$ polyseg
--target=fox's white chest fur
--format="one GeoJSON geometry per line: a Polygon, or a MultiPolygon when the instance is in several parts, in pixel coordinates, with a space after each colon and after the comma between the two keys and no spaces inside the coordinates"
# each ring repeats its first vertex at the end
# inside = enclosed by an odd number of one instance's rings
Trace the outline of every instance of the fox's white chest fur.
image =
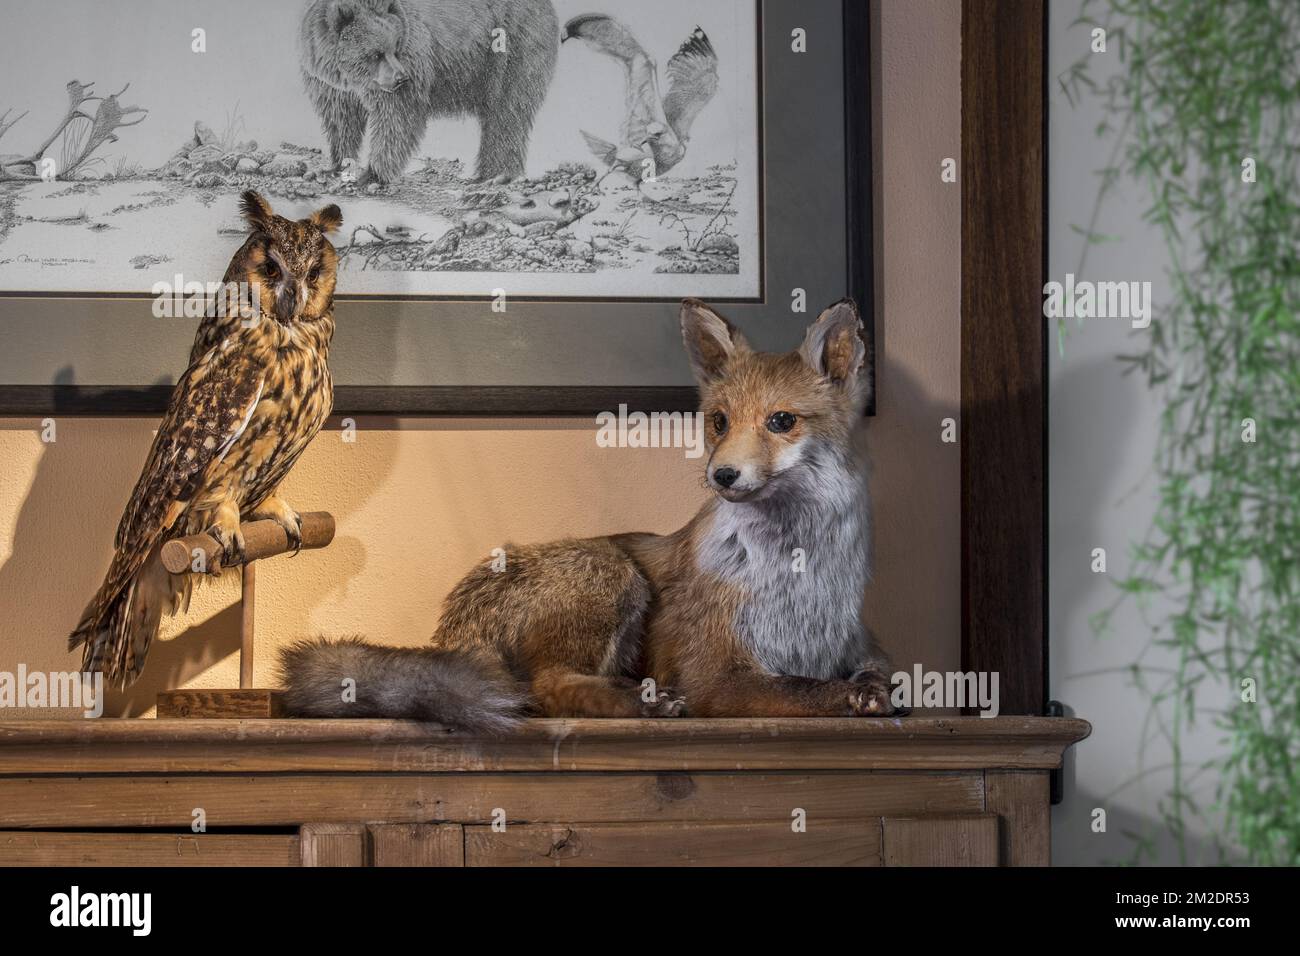
{"type": "Polygon", "coordinates": [[[859,470],[846,460],[824,460],[798,477],[798,485],[783,486],[764,500],[738,503],[719,502],[711,525],[698,544],[697,559],[702,568],[741,588],[746,594],[734,623],[739,636],[767,672],[827,679],[847,677],[861,665],[868,650],[860,612],[870,569],[870,509],[866,484],[859,470]]]}

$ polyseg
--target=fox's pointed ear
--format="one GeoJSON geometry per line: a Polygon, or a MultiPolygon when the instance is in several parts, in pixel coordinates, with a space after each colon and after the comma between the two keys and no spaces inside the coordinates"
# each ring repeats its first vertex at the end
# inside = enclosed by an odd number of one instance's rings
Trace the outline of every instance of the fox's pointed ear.
{"type": "Polygon", "coordinates": [[[315,212],[309,217],[309,222],[323,233],[328,234],[337,230],[344,223],[340,208],[335,204],[331,204],[315,212]]]}
{"type": "Polygon", "coordinates": [[[854,301],[845,298],[827,308],[808,329],[799,351],[805,362],[815,371],[840,387],[862,389],[864,396],[870,387],[866,370],[867,349],[863,336],[863,325],[854,301]]]}
{"type": "Polygon", "coordinates": [[[742,335],[719,314],[698,299],[683,299],[680,309],[680,317],[683,339],[691,366],[698,383],[704,385],[712,382],[722,375],[727,365],[738,355],[749,352],[749,348],[742,335]]]}
{"type": "Polygon", "coordinates": [[[273,213],[270,205],[264,197],[254,190],[247,190],[241,194],[240,203],[241,214],[251,227],[256,230],[264,229],[273,217],[273,213]]]}

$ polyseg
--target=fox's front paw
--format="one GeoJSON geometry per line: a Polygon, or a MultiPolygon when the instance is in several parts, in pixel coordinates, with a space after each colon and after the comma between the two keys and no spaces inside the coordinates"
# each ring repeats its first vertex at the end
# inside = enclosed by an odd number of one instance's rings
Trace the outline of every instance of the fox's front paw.
{"type": "Polygon", "coordinates": [[[848,695],[849,708],[853,716],[871,716],[876,717],[897,716],[900,712],[891,701],[892,686],[887,675],[875,670],[862,670],[853,675],[850,682],[852,687],[848,695]]]}
{"type": "Polygon", "coordinates": [[[686,704],[685,699],[669,689],[660,689],[654,702],[642,700],[641,709],[642,716],[649,717],[675,717],[684,716],[686,712],[686,704]]]}

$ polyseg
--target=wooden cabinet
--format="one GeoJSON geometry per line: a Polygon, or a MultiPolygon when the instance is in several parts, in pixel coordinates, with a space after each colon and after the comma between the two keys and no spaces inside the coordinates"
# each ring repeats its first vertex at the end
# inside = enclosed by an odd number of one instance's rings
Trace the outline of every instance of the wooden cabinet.
{"type": "Polygon", "coordinates": [[[1089,733],[1086,722],[1061,718],[1010,717],[882,720],[537,720],[505,738],[478,738],[408,721],[160,720],[35,721],[0,723],[0,864],[345,866],[1044,865],[1049,862],[1048,772],[1059,765],[1064,749],[1089,733]]]}

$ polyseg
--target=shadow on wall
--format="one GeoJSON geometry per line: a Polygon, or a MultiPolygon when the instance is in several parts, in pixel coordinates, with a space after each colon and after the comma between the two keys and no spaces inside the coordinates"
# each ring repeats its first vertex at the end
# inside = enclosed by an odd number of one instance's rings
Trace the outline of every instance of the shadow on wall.
{"type": "MultiPolygon", "coordinates": [[[[155,642],[149,653],[148,665],[139,679],[127,689],[107,695],[106,716],[139,716],[153,707],[160,692],[181,687],[240,651],[239,570],[224,571],[220,579],[235,601],[210,619],[185,627],[183,616],[176,622],[185,629],[170,640],[155,642]]],[[[348,583],[364,571],[368,549],[358,536],[340,532],[329,547],[328,573],[314,573],[313,563],[321,558],[311,552],[273,558],[275,576],[291,576],[293,598],[288,619],[302,622],[297,626],[285,625],[291,634],[304,636],[312,632],[309,623],[313,611],[337,591],[347,592],[348,583]]],[[[392,456],[352,455],[328,452],[331,474],[330,483],[311,482],[307,488],[296,488],[292,472],[285,484],[285,498],[294,506],[303,510],[324,510],[333,513],[340,529],[348,529],[348,516],[359,510],[382,485],[393,465],[392,456]]],[[[315,455],[340,442],[340,420],[333,417],[313,442],[315,455]]],[[[259,668],[270,658],[274,644],[260,630],[254,659],[259,668]]],[[[259,572],[258,606],[274,597],[261,582],[268,580],[268,571],[259,572]]],[[[369,428],[395,428],[393,420],[385,419],[367,423],[369,428]]],[[[265,686],[259,672],[253,685],[265,686]]]]}
{"type": "MultiPolygon", "coordinates": [[[[1065,753],[1063,803],[1053,810],[1053,861],[1062,865],[1122,864],[1134,858],[1137,837],[1154,840],[1150,862],[1178,863],[1178,847],[1159,817],[1155,802],[1166,778],[1159,773],[1141,776],[1165,760],[1156,745],[1149,750],[1145,766],[1139,766],[1140,735],[1148,700],[1126,673],[1146,636],[1141,615],[1130,605],[1108,635],[1096,636],[1087,619],[1111,605],[1120,593],[1114,585],[1128,565],[1129,547],[1144,535],[1151,496],[1131,480],[1130,456],[1141,458],[1145,474],[1150,452],[1134,445],[1147,417],[1133,413],[1151,399],[1141,375],[1122,375],[1113,356],[1057,361],[1051,384],[1053,441],[1050,516],[1052,695],[1063,702],[1067,714],[1092,721],[1093,735],[1065,753]],[[1093,548],[1106,546],[1108,574],[1092,573],[1093,548]],[[1093,832],[1094,810],[1106,810],[1106,833],[1093,832]],[[1133,805],[1147,799],[1150,812],[1134,812],[1133,805]]],[[[1213,841],[1188,831],[1186,842],[1189,862],[1218,862],[1213,841]]]]}
{"type": "MultiPolygon", "coordinates": [[[[1062,362],[1050,382],[1052,465],[1059,470],[1062,464],[1061,443],[1068,443],[1068,449],[1089,449],[1089,454],[1069,453],[1070,475],[1050,472],[1049,524],[1050,612],[1052,624],[1050,696],[1061,701],[1067,716],[1080,716],[1093,722],[1093,735],[1066,751],[1063,767],[1063,801],[1053,811],[1053,861],[1058,864],[1097,865],[1120,862],[1132,852],[1132,842],[1121,831],[1133,832],[1151,820],[1127,814],[1077,784],[1079,757],[1113,759],[1112,752],[1132,756],[1132,737],[1119,741],[1107,738],[1103,714],[1077,713],[1070,700],[1077,685],[1070,673],[1083,670],[1078,661],[1096,659],[1088,645],[1100,639],[1089,630],[1070,627],[1068,622],[1086,618],[1108,604],[1114,595],[1101,590],[1090,568],[1091,552],[1101,535],[1102,514],[1114,507],[1116,497],[1123,492],[1115,486],[1113,462],[1120,458],[1131,441],[1132,415],[1112,415],[1098,406],[1096,381],[1116,374],[1112,357],[1062,362]],[[1100,806],[1107,810],[1107,832],[1093,833],[1093,810],[1100,806]]],[[[1108,390],[1107,401],[1123,405],[1137,401],[1142,389],[1141,382],[1131,375],[1120,379],[1108,390]]],[[[1107,681],[1121,682],[1123,675],[1108,675],[1107,681]]],[[[1090,687],[1088,696],[1095,701],[1095,685],[1090,687]]]]}
{"type": "MultiPolygon", "coordinates": [[[[1141,835],[1153,840],[1149,860],[1174,866],[1179,858],[1179,845],[1166,828],[1158,825],[1151,815],[1135,813],[1086,788],[1076,788],[1073,779],[1066,775],[1067,801],[1053,810],[1052,849],[1052,865],[1087,866],[1126,865],[1132,859],[1136,836],[1141,835]],[[1106,833],[1096,833],[1091,830],[1094,808],[1106,808],[1106,833]],[[1055,823],[1057,815],[1068,814],[1071,822],[1067,828],[1055,823]]],[[[1190,832],[1185,836],[1188,863],[1218,863],[1219,854],[1212,840],[1190,832]]],[[[1226,858],[1227,865],[1240,865],[1245,861],[1239,853],[1226,858]]],[[[1074,716],[1067,708],[1067,716],[1074,716]]]]}
{"type": "Polygon", "coordinates": [[[149,651],[146,669],[135,683],[124,689],[106,689],[104,716],[130,717],[142,715],[155,705],[159,693],[183,686],[185,682],[239,651],[241,608],[236,602],[202,622],[186,628],[181,634],[171,640],[154,642],[149,651]]]}
{"type": "MultiPolygon", "coordinates": [[[[961,418],[958,408],[932,399],[913,373],[881,354],[877,359],[878,415],[868,421],[873,519],[872,579],[867,588],[864,618],[896,669],[910,670],[916,662],[928,670],[950,671],[960,668],[960,595],[932,593],[944,581],[959,581],[960,545],[960,503],[952,495],[958,484],[960,445],[942,441],[943,420],[961,418]]],[[[936,712],[915,710],[917,717],[936,712]]]]}
{"type": "MultiPolygon", "coordinates": [[[[959,602],[956,594],[932,593],[917,569],[933,574],[933,582],[958,580],[957,485],[959,445],[941,442],[942,420],[959,416],[956,408],[932,400],[914,375],[885,358],[879,370],[882,414],[868,422],[875,518],[874,577],[866,595],[867,621],[900,669],[919,662],[927,669],[952,670],[958,667],[959,602]]],[[[398,521],[397,526],[437,534],[427,547],[445,551],[449,539],[481,539],[483,523],[497,528],[507,516],[497,513],[503,500],[487,493],[519,495],[512,471],[519,463],[484,452],[493,444],[473,441],[454,446],[480,458],[445,472],[437,460],[398,463],[401,443],[341,445],[336,418],[313,444],[286,483],[286,497],[299,508],[334,511],[342,533],[328,551],[328,573],[318,573],[318,555],[274,559],[274,587],[258,597],[286,608],[268,645],[259,630],[259,684],[266,682],[260,668],[280,638],[312,633],[312,612],[339,600],[340,590],[364,619],[367,602],[393,600],[393,594],[347,593],[348,583],[365,571],[374,540],[355,531],[348,519],[369,502],[372,510],[400,516],[415,509],[427,512],[422,523],[398,521]],[[426,501],[408,501],[410,482],[384,481],[396,466],[427,471],[426,501]]],[[[13,555],[0,569],[0,597],[36,609],[25,618],[29,665],[52,669],[77,665],[62,649],[76,616],[102,580],[119,514],[148,451],[152,421],[68,419],[60,422],[59,442],[42,449],[34,478],[17,516],[13,555]],[[60,566],[51,556],[66,553],[72,541],[78,541],[84,558],[60,566]],[[87,447],[98,449],[93,482],[88,479],[87,447]]],[[[679,461],[647,460],[651,471],[632,464],[556,475],[562,456],[559,451],[533,480],[543,495],[573,499],[535,514],[531,533],[560,536],[567,521],[581,521],[583,534],[640,529],[648,515],[680,524],[673,512],[693,512],[696,502],[683,499],[665,515],[661,504],[646,503],[647,475],[695,488],[706,460],[690,461],[688,476],[679,461]],[[627,482],[624,468],[637,467],[638,481],[627,482]]],[[[144,675],[131,689],[109,695],[107,715],[136,716],[150,709],[158,692],[190,683],[238,651],[237,575],[229,572],[215,597],[229,605],[190,627],[182,618],[172,640],[155,642],[144,675]]],[[[390,439],[402,422],[367,418],[359,426],[390,439]]],[[[450,422],[444,428],[526,429],[528,424],[492,422],[471,426],[450,422]]],[[[435,621],[421,621],[417,644],[432,632],[435,621]]],[[[420,567],[410,578],[427,586],[428,568],[420,567]]],[[[212,586],[196,589],[196,606],[212,586]]]]}
{"type": "MultiPolygon", "coordinates": [[[[0,595],[8,609],[8,634],[4,649],[6,660],[0,661],[1,670],[15,670],[20,658],[30,670],[79,669],[81,651],[66,651],[67,636],[100,584],[111,557],[112,543],[123,504],[133,487],[151,440],[150,430],[119,421],[109,425],[110,436],[98,435],[93,441],[100,452],[92,463],[83,455],[69,451],[90,428],[104,430],[105,422],[69,418],[60,420],[56,412],[57,441],[43,446],[30,489],[15,520],[11,556],[0,568],[0,595]]],[[[105,714],[109,716],[136,714],[153,705],[155,689],[178,686],[239,647],[238,607],[210,618],[171,641],[156,641],[150,651],[148,675],[125,694],[106,694],[105,714]],[[148,703],[137,709],[136,703],[145,697],[148,703]]],[[[54,714],[32,713],[23,715],[38,717],[54,714]]]]}
{"type": "MultiPolygon", "coordinates": [[[[75,446],[88,423],[77,419],[61,419],[55,411],[55,440],[42,446],[30,489],[15,519],[10,558],[0,567],[0,598],[6,607],[8,633],[4,655],[22,654],[28,667],[46,669],[76,666],[71,655],[65,656],[66,639],[84,605],[93,596],[105,572],[121,506],[134,482],[151,438],[146,430],[120,429],[107,441],[97,440],[100,450],[93,461],[66,450],[75,446]],[[77,612],[70,616],[58,613],[69,606],[69,592],[78,595],[77,612]]],[[[55,378],[55,385],[74,384],[73,369],[64,367],[55,378]]],[[[18,660],[0,661],[0,669],[11,670],[18,660]]],[[[31,429],[38,434],[42,428],[38,421],[31,429]]]]}
{"type": "MultiPolygon", "coordinates": [[[[1119,593],[1110,587],[1098,587],[1098,577],[1090,571],[1091,553],[1103,536],[1103,516],[1113,511],[1119,499],[1134,489],[1117,487],[1115,462],[1125,460],[1133,437],[1134,418],[1130,410],[1139,406],[1146,391],[1137,375],[1117,376],[1113,357],[1063,363],[1060,372],[1052,378],[1050,398],[1055,429],[1053,463],[1059,467],[1068,454],[1069,474],[1052,473],[1051,524],[1049,566],[1052,570],[1052,620],[1064,622],[1087,617],[1103,609],[1119,593]],[[1099,402],[1097,384],[1099,380],[1111,383],[1099,402]]],[[[1113,572],[1122,569],[1121,555],[1108,548],[1108,569],[1113,572]]],[[[1058,686],[1072,679],[1070,673],[1055,673],[1053,683],[1058,686]]],[[[1071,643],[1072,658],[1089,656],[1080,652],[1080,643],[1071,643]]],[[[1079,642],[1080,634],[1052,635],[1079,642]]],[[[1139,535],[1143,529],[1132,528],[1131,535],[1139,535]]]]}
{"type": "MultiPolygon", "coordinates": [[[[57,430],[55,442],[44,445],[26,496],[15,519],[11,554],[0,568],[0,602],[10,609],[4,646],[0,670],[15,670],[20,659],[32,670],[78,669],[81,651],[67,652],[66,638],[98,588],[109,565],[118,521],[147,457],[156,420],[144,425],[140,418],[93,419],[61,415],[57,406],[52,416],[57,430]]],[[[137,716],[153,706],[157,693],[184,685],[239,649],[238,576],[228,571],[219,586],[225,591],[233,585],[237,603],[167,640],[156,640],[150,649],[148,666],[139,680],[125,691],[106,694],[105,716],[137,716]]],[[[298,596],[306,613],[330,591],[347,585],[337,571],[357,573],[365,564],[365,549],[357,538],[343,536],[334,543],[334,573],[329,576],[304,576],[298,596]]],[[[361,506],[383,482],[392,461],[366,458],[363,477],[349,474],[346,463],[356,456],[340,457],[339,481],[350,490],[336,502],[310,502],[310,508],[333,510],[342,525],[349,510],[361,506]]],[[[65,366],[55,375],[54,385],[76,385],[75,369],[65,366]]],[[[339,439],[340,418],[332,418],[316,441],[339,439]]],[[[367,428],[396,428],[393,419],[372,419],[367,428]]],[[[195,589],[195,605],[214,583],[207,581],[195,589]]],[[[16,716],[53,717],[55,712],[16,714],[16,716]]]]}

